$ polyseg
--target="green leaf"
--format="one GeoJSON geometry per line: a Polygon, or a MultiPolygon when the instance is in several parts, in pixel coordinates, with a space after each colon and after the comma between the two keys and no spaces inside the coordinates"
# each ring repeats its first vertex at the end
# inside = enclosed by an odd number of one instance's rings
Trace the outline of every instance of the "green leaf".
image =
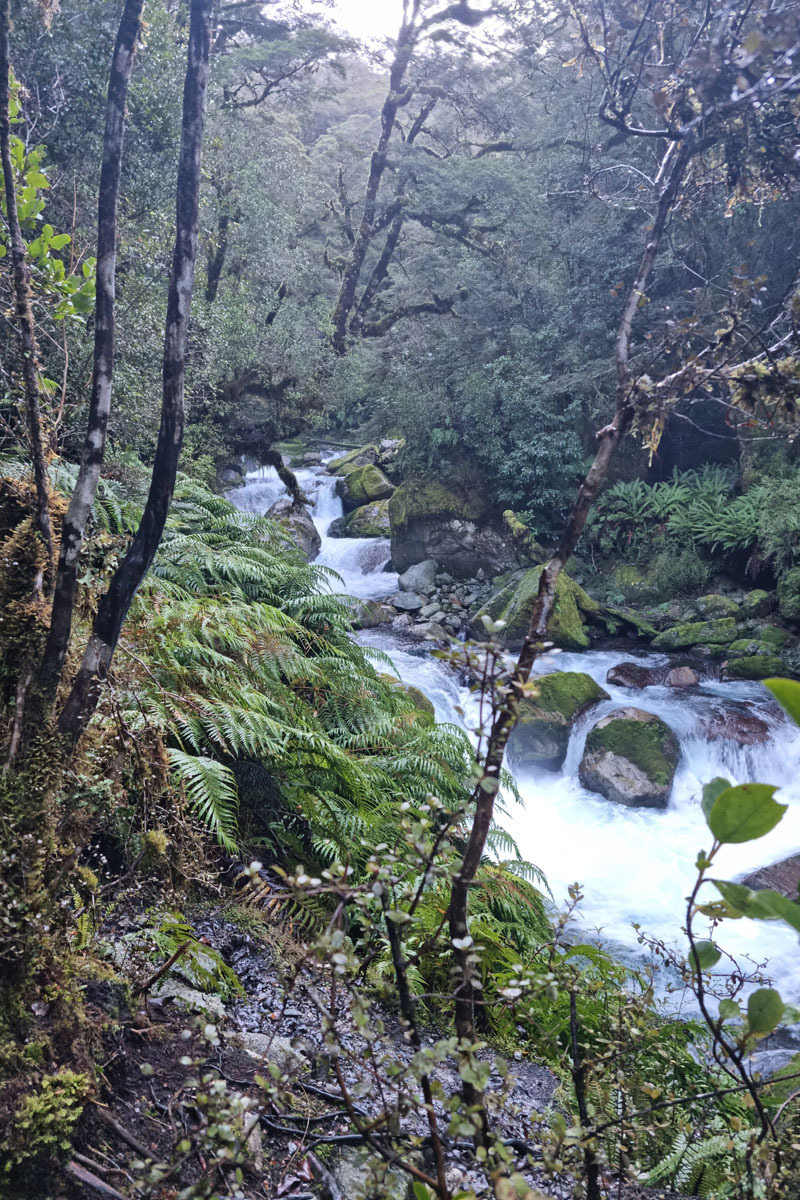
{"type": "Polygon", "coordinates": [[[800,683],[786,679],[778,678],[772,678],[762,681],[767,688],[795,723],[800,725],[800,683]]]}
{"type": "Polygon", "coordinates": [[[718,795],[707,817],[710,830],[721,843],[742,843],[762,837],[776,827],[788,807],[777,803],[772,799],[777,787],[761,784],[744,784],[726,789],[718,795]]]}
{"type": "Polygon", "coordinates": [[[748,1000],[747,1012],[749,1029],[752,1033],[761,1034],[767,1034],[775,1028],[782,1018],[784,1006],[781,996],[775,989],[763,988],[753,993],[748,1000]]]}
{"type": "Polygon", "coordinates": [[[53,236],[50,241],[51,249],[58,250],[62,249],[72,241],[70,234],[62,233],[53,236]]]}
{"type": "Polygon", "coordinates": [[[709,940],[702,940],[695,943],[694,950],[690,953],[694,971],[709,970],[721,959],[721,953],[715,944],[709,940]]]}
{"type": "Polygon", "coordinates": [[[716,800],[724,791],[728,790],[731,786],[730,782],[720,777],[716,777],[704,786],[702,792],[702,808],[707,820],[716,800]]]}
{"type": "Polygon", "coordinates": [[[725,998],[720,1001],[719,1008],[719,1015],[722,1020],[730,1020],[739,1018],[742,1014],[738,1003],[732,999],[725,998]]]}
{"type": "Polygon", "coordinates": [[[746,916],[762,920],[781,920],[800,933],[800,905],[771,889],[752,890],[744,885],[724,881],[714,880],[714,884],[729,904],[746,916]]]}
{"type": "Polygon", "coordinates": [[[419,1181],[413,1181],[412,1186],[415,1200],[432,1200],[432,1194],[429,1188],[423,1183],[419,1181]]]}

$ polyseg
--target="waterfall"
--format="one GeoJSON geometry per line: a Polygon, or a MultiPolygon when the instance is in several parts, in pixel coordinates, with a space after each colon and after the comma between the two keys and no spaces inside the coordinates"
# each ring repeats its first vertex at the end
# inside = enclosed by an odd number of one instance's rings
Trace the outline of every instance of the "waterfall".
{"type": "MultiPolygon", "coordinates": [[[[634,920],[643,931],[685,951],[685,910],[698,851],[709,848],[711,840],[699,803],[703,784],[720,775],[736,783],[757,781],[779,785],[778,799],[790,807],[777,829],[757,842],[723,847],[712,874],[731,880],[800,850],[800,730],[786,720],[760,683],[709,680],[690,690],[652,686],[633,692],[606,682],[609,668],[633,657],[644,665],[664,665],[667,656],[629,651],[553,652],[535,665],[537,674],[561,669],[586,672],[605,688],[610,696],[576,723],[562,772],[514,772],[523,807],[507,796],[499,820],[513,835],[523,855],[544,870],[558,905],[565,901],[569,884],[580,883],[584,893],[579,915],[586,936],[598,936],[625,955],[641,953],[634,920]],[[660,716],[678,736],[682,755],[667,810],[625,808],[583,788],[576,775],[588,730],[598,718],[629,704],[660,716]],[[704,738],[701,723],[721,707],[744,704],[770,726],[767,744],[745,747],[732,740],[704,738]]],[[[343,580],[329,586],[367,600],[384,598],[397,591],[397,576],[386,569],[390,561],[389,539],[329,538],[328,527],[343,513],[334,478],[321,467],[296,471],[323,542],[316,562],[336,570],[343,580]]],[[[477,723],[476,700],[445,663],[406,643],[387,626],[359,633],[359,642],[389,655],[403,681],[421,689],[435,705],[437,720],[472,727],[477,723]]],[[[800,953],[794,933],[779,924],[742,920],[725,922],[718,936],[721,947],[741,960],[745,970],[768,959],[766,974],[776,982],[788,1002],[800,1000],[800,953]]],[[[247,474],[244,487],[233,490],[228,497],[243,510],[262,513],[284,492],[275,472],[263,469],[247,474]]],[[[709,887],[708,900],[718,895],[709,887]]]]}

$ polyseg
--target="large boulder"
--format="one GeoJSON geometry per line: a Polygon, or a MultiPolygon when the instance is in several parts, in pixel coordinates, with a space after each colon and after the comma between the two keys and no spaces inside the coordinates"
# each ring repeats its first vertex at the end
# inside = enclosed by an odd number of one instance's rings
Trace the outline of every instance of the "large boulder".
{"type": "Polygon", "coordinates": [[[742,601],[741,608],[746,617],[762,617],[768,615],[772,609],[773,605],[772,594],[762,589],[754,589],[746,594],[742,601]]]}
{"type": "Polygon", "coordinates": [[[424,594],[430,594],[436,586],[436,576],[439,570],[438,564],[432,559],[427,559],[410,567],[399,576],[398,580],[400,591],[418,592],[424,594]]]}
{"type": "MultiPolygon", "coordinates": [[[[481,616],[487,615],[493,620],[506,622],[501,636],[504,641],[512,644],[523,640],[528,628],[532,611],[538,592],[539,580],[544,566],[540,565],[528,570],[494,594],[476,616],[472,624],[473,637],[485,637],[481,616]]],[[[581,650],[589,648],[590,641],[583,625],[583,616],[597,616],[601,607],[562,570],[558,578],[553,608],[547,627],[547,636],[555,645],[565,649],[581,650]]]]}
{"type": "Polygon", "coordinates": [[[357,538],[381,537],[385,538],[389,537],[390,529],[387,500],[380,500],[357,508],[344,519],[342,536],[357,538]]]}
{"type": "Polygon", "coordinates": [[[606,682],[613,685],[640,690],[658,683],[660,676],[660,672],[652,668],[629,662],[622,662],[610,668],[607,673],[606,682]]]}
{"type": "Polygon", "coordinates": [[[608,693],[587,674],[578,672],[556,672],[536,678],[533,682],[535,693],[521,702],[519,719],[510,739],[509,751],[518,768],[535,767],[556,771],[562,768],[567,752],[571,730],[577,718],[598,702],[609,699],[608,693]]]}
{"type": "Polygon", "coordinates": [[[378,457],[378,449],[373,445],[369,445],[351,450],[344,455],[329,461],[327,465],[328,472],[337,475],[345,475],[356,468],[365,465],[374,465],[378,457]]]}
{"type": "Polygon", "coordinates": [[[679,688],[695,686],[700,682],[700,676],[693,668],[684,665],[673,668],[667,674],[664,680],[665,687],[679,688]]]}
{"type": "Polygon", "coordinates": [[[725,662],[724,668],[728,678],[746,680],[761,680],[783,674],[784,668],[781,659],[771,654],[757,654],[749,657],[736,658],[725,662]]]}
{"type": "Polygon", "coordinates": [[[337,492],[340,496],[346,510],[350,511],[361,506],[388,499],[394,491],[394,486],[377,466],[369,465],[358,466],[338,478],[337,485],[337,492]]]}
{"type": "Polygon", "coordinates": [[[672,731],[659,717],[638,708],[630,707],[621,709],[602,719],[590,730],[579,769],[580,782],[589,790],[598,792],[609,799],[630,807],[666,807],[680,754],[678,742],[672,731]]]}
{"type": "Polygon", "coordinates": [[[446,487],[437,482],[416,479],[403,482],[391,497],[389,504],[393,561],[397,570],[403,572],[413,565],[427,559],[436,559],[442,570],[458,578],[473,578],[482,570],[488,576],[493,576],[518,566],[510,532],[488,513],[477,491],[446,487]]]}
{"type": "Polygon", "coordinates": [[[283,497],[273,504],[266,515],[277,522],[285,531],[301,552],[309,561],[314,559],[319,552],[321,545],[321,537],[307,508],[302,505],[294,505],[289,497],[283,497]]]}
{"type": "Polygon", "coordinates": [[[740,605],[730,598],[719,593],[712,593],[698,598],[694,601],[694,607],[700,616],[706,619],[711,619],[721,617],[728,617],[739,618],[741,614],[740,605]]]}
{"type": "Polygon", "coordinates": [[[738,635],[736,620],[732,617],[722,617],[711,620],[699,622],[691,622],[670,628],[659,634],[652,643],[654,650],[671,650],[700,645],[726,645],[736,640],[738,635]]]}

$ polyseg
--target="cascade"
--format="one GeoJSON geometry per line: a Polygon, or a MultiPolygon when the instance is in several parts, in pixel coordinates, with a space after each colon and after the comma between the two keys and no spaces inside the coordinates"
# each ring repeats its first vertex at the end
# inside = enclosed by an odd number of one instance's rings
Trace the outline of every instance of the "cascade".
{"type": "MultiPolygon", "coordinates": [[[[645,933],[686,950],[681,931],[697,853],[711,844],[700,804],[701,785],[720,775],[737,783],[757,781],[779,785],[778,799],[790,807],[779,827],[758,842],[723,847],[713,874],[731,880],[800,850],[800,730],[785,719],[760,683],[708,680],[692,691],[653,685],[635,693],[605,681],[609,668],[633,657],[644,665],[663,665],[667,656],[627,650],[576,653],[554,652],[536,663],[536,673],[568,669],[589,673],[611,695],[576,723],[562,772],[519,772],[511,762],[523,807],[508,797],[498,821],[511,831],[523,856],[543,869],[558,905],[565,903],[569,884],[580,883],[585,896],[579,911],[586,936],[601,936],[617,953],[641,954],[634,920],[645,933]],[[627,809],[583,788],[576,775],[588,729],[600,717],[631,703],[659,716],[672,728],[680,742],[681,758],[667,810],[627,809]],[[707,740],[700,731],[701,719],[726,704],[744,701],[770,726],[770,740],[764,745],[744,747],[731,740],[707,740]]],[[[316,562],[337,571],[342,583],[332,577],[330,587],[364,599],[382,599],[397,591],[397,575],[391,572],[389,539],[330,538],[327,529],[343,513],[334,478],[322,466],[295,471],[323,542],[316,562]]],[[[403,681],[422,690],[435,705],[437,720],[474,728],[478,704],[447,665],[408,643],[386,626],[358,633],[359,642],[388,654],[403,681]]],[[[768,960],[767,974],[780,987],[786,1002],[800,1002],[800,952],[795,935],[783,926],[743,919],[725,922],[719,939],[721,947],[741,960],[745,969],[768,960]]],[[[230,492],[228,498],[244,511],[264,513],[285,491],[271,467],[248,472],[243,486],[230,492]]]]}

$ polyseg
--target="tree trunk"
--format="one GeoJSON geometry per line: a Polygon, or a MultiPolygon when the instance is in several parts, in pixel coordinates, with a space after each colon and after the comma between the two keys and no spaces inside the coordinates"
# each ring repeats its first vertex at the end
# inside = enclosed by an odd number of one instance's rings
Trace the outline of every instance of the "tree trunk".
{"type": "Polygon", "coordinates": [[[126,0],[119,28],[110,71],[98,206],[98,244],[96,282],[94,357],[92,388],[83,453],[78,477],[63,524],[50,628],[42,665],[41,687],[44,702],[51,703],[58,685],[69,643],[81,545],[94,500],[103,461],[111,402],[114,360],[117,216],[127,97],[144,0],[126,0]]]}
{"type": "Polygon", "coordinates": [[[59,730],[73,742],[78,738],[96,707],[101,682],[108,671],[128,609],[156,554],[172,499],[183,433],[183,402],[186,348],[198,239],[198,210],[203,134],[207,93],[212,0],[191,0],[187,70],[183,98],[182,136],[177,179],[176,236],[170,281],[165,336],[161,421],[149,493],[140,525],[100,604],[84,657],[58,721],[59,730]]]}
{"type": "Polygon", "coordinates": [[[48,574],[52,580],[53,559],[54,555],[50,509],[46,446],[40,399],[38,352],[30,284],[30,272],[18,216],[14,171],[10,148],[10,69],[9,56],[10,0],[0,0],[0,156],[2,163],[17,323],[22,352],[22,374],[24,387],[27,425],[31,451],[36,495],[36,525],[45,547],[48,574]]]}
{"type": "MultiPolygon", "coordinates": [[[[530,624],[511,681],[508,700],[500,710],[490,732],[480,780],[473,793],[475,815],[460,870],[453,880],[449,910],[450,939],[467,939],[469,890],[480,866],[492,820],[506,746],[518,719],[519,705],[535,661],[547,636],[547,625],[554,603],[559,575],[577,545],[590,510],[607,473],[616,448],[633,423],[636,412],[636,395],[629,364],[633,319],[648,282],[677,193],[695,148],[691,139],[681,146],[670,146],[662,162],[656,217],[637,274],[628,294],[619,324],[615,345],[616,383],[616,410],[612,421],[597,434],[599,444],[594,460],[580,489],[556,553],[542,572],[530,624]]],[[[459,1038],[475,1041],[474,990],[471,983],[470,948],[455,951],[459,970],[455,998],[455,1026],[459,1038]]],[[[467,1102],[481,1104],[481,1098],[470,1084],[463,1087],[467,1102]]]]}

